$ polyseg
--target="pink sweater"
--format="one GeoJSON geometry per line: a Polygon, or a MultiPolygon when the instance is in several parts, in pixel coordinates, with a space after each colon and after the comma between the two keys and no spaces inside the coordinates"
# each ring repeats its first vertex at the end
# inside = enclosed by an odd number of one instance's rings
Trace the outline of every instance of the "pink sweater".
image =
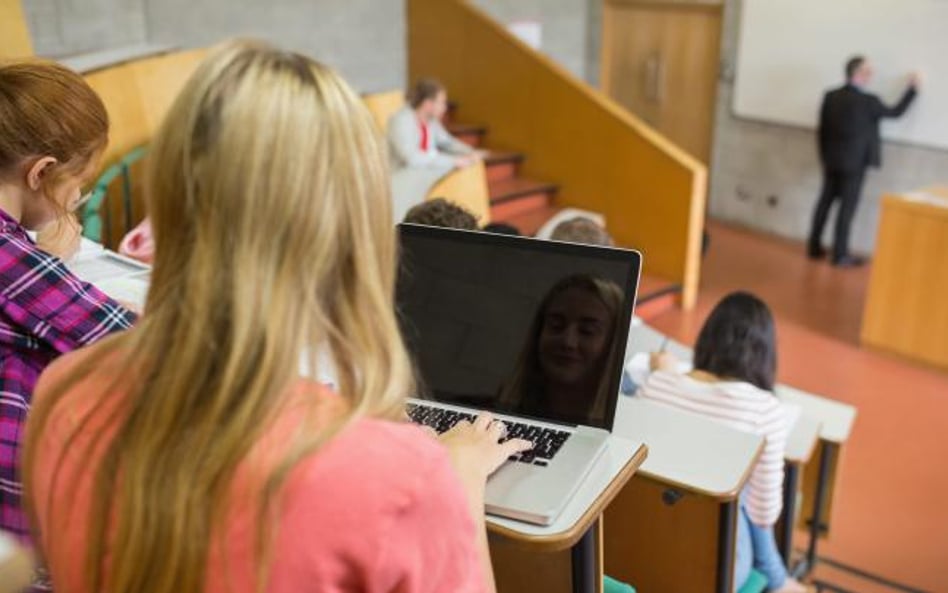
{"type": "MultiPolygon", "coordinates": [[[[462,487],[442,446],[413,425],[362,418],[294,468],[284,487],[271,568],[268,593],[335,592],[473,593],[485,591],[475,529],[462,487]]],[[[57,593],[90,593],[79,585],[87,546],[85,537],[93,474],[99,452],[86,459],[79,454],[95,430],[113,434],[117,426],[108,424],[107,414],[123,398],[119,389],[103,394],[111,384],[107,365],[76,386],[54,410],[39,450],[34,481],[34,501],[45,555],[57,593]],[[93,420],[65,456],[58,488],[80,475],[78,486],[68,492],[50,492],[56,460],[76,420],[92,409],[93,420]]],[[[329,411],[340,401],[336,395],[309,382],[299,381],[290,406],[250,454],[257,463],[243,462],[232,489],[234,503],[208,557],[206,593],[251,593],[254,589],[253,553],[256,533],[256,510],[242,493],[260,473],[260,459],[273,459],[297,426],[302,406],[315,402],[329,411]]],[[[44,375],[34,396],[40,401],[52,382],[89,354],[88,350],[61,358],[44,375]]]]}

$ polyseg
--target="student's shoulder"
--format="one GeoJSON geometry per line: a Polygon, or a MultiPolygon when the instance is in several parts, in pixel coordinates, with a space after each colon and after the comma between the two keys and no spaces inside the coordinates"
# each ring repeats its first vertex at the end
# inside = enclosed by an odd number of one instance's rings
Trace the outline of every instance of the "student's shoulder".
{"type": "Polygon", "coordinates": [[[4,221],[0,221],[0,272],[21,271],[23,265],[28,265],[32,267],[35,263],[27,262],[27,259],[54,259],[44,252],[24,234],[4,221]]]}
{"type": "Polygon", "coordinates": [[[423,486],[422,475],[441,476],[452,471],[445,448],[433,437],[415,425],[378,419],[363,418],[357,420],[335,437],[318,452],[302,463],[303,482],[311,486],[328,479],[348,490],[359,491],[360,496],[366,495],[361,489],[370,483],[372,492],[400,492],[409,497],[413,491],[423,486]]]}
{"type": "Polygon", "coordinates": [[[46,384],[63,377],[90,362],[95,361],[96,371],[108,376],[112,375],[117,370],[114,362],[117,356],[115,349],[116,342],[123,340],[124,334],[112,334],[91,345],[66,353],[58,357],[47,366],[41,376],[36,388],[38,392],[46,384]]]}
{"type": "Polygon", "coordinates": [[[412,122],[414,115],[411,109],[406,105],[392,114],[389,118],[389,125],[398,125],[412,122]]]}

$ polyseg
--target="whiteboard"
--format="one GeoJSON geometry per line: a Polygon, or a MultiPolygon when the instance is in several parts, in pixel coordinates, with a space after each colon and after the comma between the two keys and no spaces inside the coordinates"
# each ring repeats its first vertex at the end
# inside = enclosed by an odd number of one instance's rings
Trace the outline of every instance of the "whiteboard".
{"type": "Polygon", "coordinates": [[[752,119],[813,128],[817,126],[820,104],[824,91],[843,85],[844,63],[853,55],[866,55],[874,66],[875,76],[868,90],[878,95],[886,104],[894,104],[902,94],[910,71],[919,70],[924,76],[920,95],[904,118],[884,120],[882,134],[890,140],[948,149],[948,0],[743,0],[733,105],[735,115],[752,119]]]}

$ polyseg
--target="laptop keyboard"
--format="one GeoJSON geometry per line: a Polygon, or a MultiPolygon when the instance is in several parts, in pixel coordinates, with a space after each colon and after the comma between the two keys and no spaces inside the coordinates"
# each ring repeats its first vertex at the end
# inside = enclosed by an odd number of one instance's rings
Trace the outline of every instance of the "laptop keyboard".
{"type": "MultiPolygon", "coordinates": [[[[513,461],[542,466],[546,466],[563,446],[570,436],[569,432],[514,422],[504,421],[508,431],[502,441],[518,438],[530,441],[534,444],[534,448],[509,458],[513,461]]],[[[409,403],[407,407],[408,416],[413,422],[430,427],[440,434],[449,430],[457,423],[461,421],[473,422],[477,416],[473,414],[409,403]]]]}

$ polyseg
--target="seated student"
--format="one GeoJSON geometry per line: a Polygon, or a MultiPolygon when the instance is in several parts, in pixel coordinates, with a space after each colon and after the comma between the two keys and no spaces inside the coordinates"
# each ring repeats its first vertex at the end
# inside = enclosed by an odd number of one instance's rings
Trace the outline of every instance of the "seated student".
{"type": "Polygon", "coordinates": [[[79,75],[60,65],[33,60],[0,63],[0,362],[0,529],[13,535],[21,544],[30,544],[30,527],[21,504],[21,441],[38,376],[56,357],[95,342],[111,333],[130,327],[136,316],[92,286],[75,277],[59,258],[36,246],[27,231],[41,230],[68,216],[82,200],[80,188],[93,178],[107,141],[108,117],[102,101],[79,75]]]}
{"type": "Polygon", "coordinates": [[[442,125],[441,120],[447,108],[447,94],[441,83],[431,79],[420,79],[408,95],[406,106],[393,115],[388,122],[387,134],[395,170],[408,167],[421,168],[450,169],[468,167],[486,155],[486,151],[476,150],[451,135],[442,125]]]}
{"type": "Polygon", "coordinates": [[[411,208],[407,213],[403,222],[407,223],[464,230],[478,230],[477,218],[466,209],[443,198],[433,198],[411,208]]]}
{"type": "Polygon", "coordinates": [[[551,240],[574,243],[603,246],[613,246],[613,240],[606,230],[588,217],[579,216],[559,223],[554,229],[550,237],[551,240]]]}
{"type": "Polygon", "coordinates": [[[618,340],[618,320],[623,301],[623,290],[613,282],[601,277],[585,274],[577,274],[563,277],[550,288],[536,310],[512,375],[500,394],[500,405],[514,412],[535,416],[539,410],[553,411],[559,417],[580,422],[591,419],[601,421],[605,419],[610,384],[603,372],[621,358],[625,345],[618,340]]]}
{"type": "Polygon", "coordinates": [[[678,362],[668,353],[655,353],[652,358],[653,371],[639,388],[638,395],[711,418],[735,429],[763,436],[766,445],[742,494],[738,528],[735,582],[739,589],[754,567],[768,578],[768,590],[784,593],[801,593],[808,591],[802,584],[790,577],[777,550],[773,527],[781,513],[785,447],[788,431],[787,420],[773,392],[776,372],[776,339],[773,318],[766,304],[750,294],[737,292],[727,296],[714,308],[700,332],[694,352],[694,370],[686,374],[677,373],[678,362]]]}
{"type": "Polygon", "coordinates": [[[26,486],[44,556],[55,585],[71,592],[216,593],[327,591],[479,592],[494,591],[484,517],[485,479],[511,455],[530,446],[525,440],[500,443],[504,427],[486,415],[457,427],[439,439],[405,421],[405,397],[413,392],[411,368],[393,309],[397,248],[387,192],[387,161],[373,121],[357,95],[336,73],[306,57],[244,40],[215,48],[186,83],[152,143],[146,198],[157,246],[146,312],[134,330],[58,361],[42,378],[27,433],[26,486]],[[317,381],[321,351],[327,353],[338,384],[333,390],[317,381]],[[300,360],[307,360],[311,372],[301,377],[300,360]]]}

